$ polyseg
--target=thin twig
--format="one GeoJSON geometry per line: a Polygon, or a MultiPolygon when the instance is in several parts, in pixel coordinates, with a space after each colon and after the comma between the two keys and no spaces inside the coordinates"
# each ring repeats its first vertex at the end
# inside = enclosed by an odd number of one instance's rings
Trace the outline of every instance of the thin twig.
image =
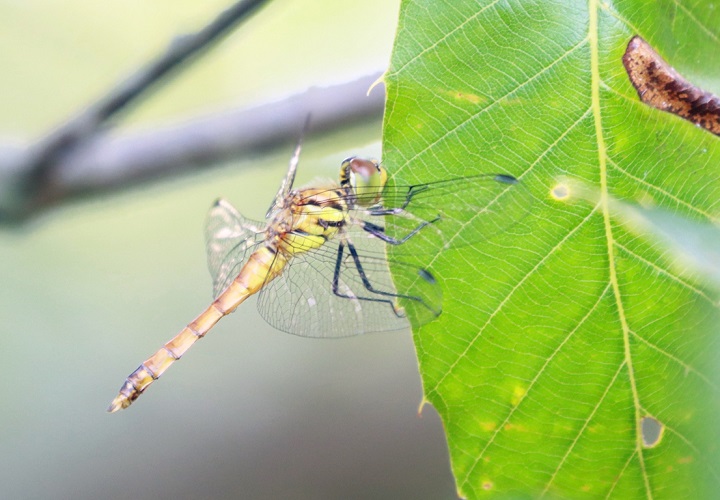
{"type": "MultiPolygon", "coordinates": [[[[33,200],[44,195],[41,189],[58,157],[100,132],[102,127],[109,119],[144,95],[172,72],[199,55],[249,16],[268,0],[241,0],[223,12],[198,32],[176,38],[164,52],[129,78],[122,82],[78,115],[65,123],[36,144],[28,152],[22,176],[14,187],[21,200],[33,200]]],[[[20,212],[25,210],[25,206],[10,207],[4,202],[4,210],[13,209],[20,212]]],[[[18,200],[4,200],[12,202],[18,200]]]]}

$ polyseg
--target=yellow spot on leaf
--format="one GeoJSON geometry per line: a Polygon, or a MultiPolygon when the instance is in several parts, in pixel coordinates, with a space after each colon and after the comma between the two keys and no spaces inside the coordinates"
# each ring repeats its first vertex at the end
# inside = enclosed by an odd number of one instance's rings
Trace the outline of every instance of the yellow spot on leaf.
{"type": "Polygon", "coordinates": [[[486,432],[491,432],[495,430],[497,426],[498,425],[494,422],[482,422],[479,424],[481,429],[486,432]]]}
{"type": "Polygon", "coordinates": [[[504,428],[504,430],[509,431],[514,430],[520,432],[527,432],[528,430],[527,426],[517,424],[507,423],[504,428]]]}
{"type": "Polygon", "coordinates": [[[524,397],[526,393],[526,387],[516,386],[513,389],[513,394],[511,399],[511,403],[513,406],[517,406],[524,397]]]}
{"type": "Polygon", "coordinates": [[[475,94],[453,90],[449,90],[444,93],[454,99],[459,100],[465,101],[475,105],[482,103],[485,99],[475,94]]]}

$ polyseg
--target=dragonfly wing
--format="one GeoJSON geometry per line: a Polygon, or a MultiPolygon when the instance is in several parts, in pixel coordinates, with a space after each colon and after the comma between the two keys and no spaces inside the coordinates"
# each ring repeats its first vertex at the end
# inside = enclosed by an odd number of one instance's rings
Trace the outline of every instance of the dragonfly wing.
{"type": "Polygon", "coordinates": [[[345,237],[329,241],[319,249],[295,256],[282,274],[266,286],[259,295],[258,306],[261,314],[267,322],[279,330],[306,337],[333,338],[351,336],[365,333],[397,330],[407,328],[409,323],[402,310],[408,301],[412,307],[419,298],[428,306],[423,306],[425,322],[440,314],[441,291],[433,279],[428,280],[424,271],[419,271],[420,280],[417,286],[403,294],[412,294],[413,299],[398,298],[389,270],[384,251],[385,244],[363,231],[352,230],[345,237]],[[350,250],[351,246],[357,253],[357,262],[350,250]]]}
{"type": "Polygon", "coordinates": [[[338,337],[376,331],[393,330],[406,327],[408,322],[394,314],[391,306],[382,300],[394,297],[416,324],[423,324],[440,314],[442,297],[441,290],[430,270],[425,268],[433,259],[428,256],[452,247],[463,246],[494,237],[516,225],[529,211],[532,200],[524,186],[511,176],[491,174],[409,186],[388,185],[379,204],[370,208],[350,210],[350,219],[356,224],[347,229],[347,242],[341,238],[311,252],[296,255],[284,273],[269,284],[259,297],[260,312],[270,324],[283,331],[311,337],[338,337]],[[345,242],[353,244],[358,250],[361,272],[346,246],[339,262],[337,256],[345,242]],[[385,251],[387,244],[392,244],[391,276],[385,251]],[[333,276],[337,276],[337,286],[333,286],[333,276]],[[369,231],[359,229],[363,222],[369,231]],[[367,280],[375,290],[369,289],[367,280]]]}
{"type": "Polygon", "coordinates": [[[453,247],[459,247],[491,239],[513,227],[528,214],[532,205],[532,198],[523,183],[511,176],[502,174],[482,174],[442,181],[412,185],[397,185],[390,181],[384,190],[380,204],[368,209],[358,209],[355,216],[383,226],[387,234],[400,239],[422,224],[432,223],[432,227],[426,227],[404,245],[395,249],[393,253],[423,254],[434,253],[453,247]],[[426,244],[419,245],[422,240],[426,244]]]}
{"type": "Polygon", "coordinates": [[[267,219],[275,209],[281,206],[284,200],[288,195],[292,189],[294,182],[297,169],[299,162],[299,158],[302,147],[303,140],[309,129],[311,115],[307,114],[301,133],[292,156],[290,160],[288,170],[285,177],[282,182],[274,199],[273,203],[269,208],[266,214],[267,219]]]}
{"type": "Polygon", "coordinates": [[[264,243],[264,235],[265,223],[248,219],[241,215],[227,200],[218,199],[213,205],[209,212],[206,223],[206,242],[208,265],[213,281],[213,296],[217,297],[236,277],[251,254],[260,244],[264,243]]]}

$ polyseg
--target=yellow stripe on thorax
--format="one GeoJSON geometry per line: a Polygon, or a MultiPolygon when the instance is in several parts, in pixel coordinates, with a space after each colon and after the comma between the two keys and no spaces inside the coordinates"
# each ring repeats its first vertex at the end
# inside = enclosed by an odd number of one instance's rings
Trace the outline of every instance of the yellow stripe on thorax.
{"type": "Polygon", "coordinates": [[[292,229],[281,236],[280,249],[289,256],[295,255],[319,248],[328,240],[334,237],[339,230],[338,224],[346,220],[348,209],[342,190],[338,188],[337,190],[317,189],[308,189],[301,191],[300,198],[304,200],[302,204],[294,207],[294,217],[292,229]]]}

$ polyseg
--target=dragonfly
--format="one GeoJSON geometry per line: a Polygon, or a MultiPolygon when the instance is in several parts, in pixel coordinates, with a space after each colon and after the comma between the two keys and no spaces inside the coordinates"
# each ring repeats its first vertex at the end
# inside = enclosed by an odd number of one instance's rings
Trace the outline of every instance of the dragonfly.
{"type": "Polygon", "coordinates": [[[512,226],[527,210],[517,178],[507,174],[479,174],[447,180],[396,186],[380,161],[351,156],[342,162],[338,181],[293,189],[301,148],[300,140],[291,158],[287,172],[263,222],[245,218],[227,200],[219,199],[212,205],[206,224],[207,255],[214,286],[214,301],[198,316],[129,375],[107,411],[114,412],[128,407],[197,341],[205,336],[218,321],[232,312],[249,297],[258,294],[258,308],[265,321],[279,330],[306,337],[331,338],[407,328],[411,317],[415,324],[424,324],[442,313],[442,286],[426,264],[447,249],[491,237],[512,226]],[[386,255],[389,246],[395,246],[392,260],[386,255]]]}

